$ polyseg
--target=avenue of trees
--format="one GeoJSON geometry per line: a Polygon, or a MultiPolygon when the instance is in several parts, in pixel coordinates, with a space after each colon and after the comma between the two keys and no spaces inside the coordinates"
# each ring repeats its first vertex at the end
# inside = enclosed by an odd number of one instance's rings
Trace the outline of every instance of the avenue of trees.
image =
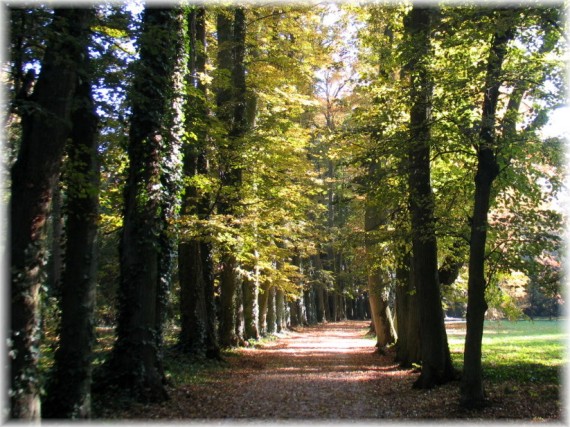
{"type": "Polygon", "coordinates": [[[460,404],[474,409],[486,403],[481,363],[483,322],[491,313],[510,317],[556,316],[561,305],[562,212],[558,202],[564,176],[563,139],[543,133],[550,112],[564,104],[566,47],[562,6],[445,6],[404,3],[391,5],[243,6],[154,5],[138,8],[106,4],[77,8],[7,7],[7,60],[2,70],[7,89],[4,157],[9,226],[8,354],[10,418],[90,418],[92,392],[119,387],[141,402],[159,401],[168,398],[163,360],[165,330],[177,331],[176,351],[220,360],[222,349],[244,345],[287,328],[348,319],[370,319],[379,353],[390,352],[403,367],[422,366],[414,387],[428,389],[460,378],[460,404]],[[446,315],[468,319],[463,373],[452,366],[444,322],[446,315]],[[100,324],[114,328],[116,339],[104,363],[93,369],[93,350],[100,324]],[[40,348],[48,330],[57,331],[53,364],[47,376],[39,371],[40,348]]]}

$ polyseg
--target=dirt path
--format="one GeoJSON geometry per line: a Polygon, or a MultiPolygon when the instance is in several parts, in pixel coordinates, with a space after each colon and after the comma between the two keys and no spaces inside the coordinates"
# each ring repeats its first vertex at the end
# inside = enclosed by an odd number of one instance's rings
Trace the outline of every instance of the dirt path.
{"type": "Polygon", "coordinates": [[[113,418],[157,419],[294,419],[321,420],[348,419],[365,421],[369,419],[484,418],[524,418],[531,419],[556,417],[560,413],[555,403],[550,407],[529,407],[513,413],[513,404],[520,405],[521,396],[514,395],[496,400],[492,407],[476,414],[460,410],[458,406],[458,382],[431,390],[412,390],[411,386],[418,374],[398,367],[389,356],[381,356],[374,352],[374,340],[365,338],[368,322],[348,321],[337,323],[331,323],[289,332],[284,336],[259,348],[244,348],[237,351],[237,355],[228,357],[228,366],[195,383],[182,385],[170,391],[171,399],[161,404],[153,405],[134,405],[127,411],[113,414],[113,418]]]}
{"type": "Polygon", "coordinates": [[[323,325],[308,329],[303,333],[291,333],[285,338],[256,350],[244,350],[244,370],[237,370],[232,375],[239,383],[239,393],[235,393],[224,408],[224,416],[264,418],[269,417],[292,418],[385,418],[391,415],[386,406],[378,404],[382,396],[388,396],[399,382],[391,381],[394,376],[410,376],[407,372],[399,370],[388,358],[374,354],[374,340],[364,338],[369,322],[343,322],[323,325]]]}

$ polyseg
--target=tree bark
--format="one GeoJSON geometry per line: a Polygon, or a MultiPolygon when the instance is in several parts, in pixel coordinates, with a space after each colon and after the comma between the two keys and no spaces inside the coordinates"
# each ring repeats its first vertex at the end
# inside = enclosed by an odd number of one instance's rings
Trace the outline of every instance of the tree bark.
{"type": "MultiPolygon", "coordinates": [[[[371,199],[372,195],[368,195],[365,210],[365,245],[367,254],[368,272],[368,292],[371,315],[374,324],[374,328],[376,335],[376,346],[379,352],[383,352],[386,347],[396,341],[396,334],[390,309],[388,303],[388,298],[386,290],[387,282],[384,278],[385,275],[375,263],[374,248],[376,240],[373,236],[374,231],[381,225],[385,224],[386,220],[386,215],[382,212],[380,207],[372,203],[371,199]]],[[[369,173],[372,178],[376,174],[378,167],[377,163],[373,162],[370,167],[369,173]]]]}
{"type": "Polygon", "coordinates": [[[47,266],[48,271],[47,276],[47,285],[49,290],[55,295],[60,295],[61,278],[63,265],[62,258],[63,257],[62,250],[63,223],[62,206],[62,189],[56,184],[53,190],[51,206],[51,248],[49,260],[47,266]]]}
{"type": "Polygon", "coordinates": [[[235,294],[236,296],[235,319],[235,323],[236,327],[235,332],[237,339],[237,345],[241,346],[245,345],[245,340],[244,336],[245,332],[244,304],[244,299],[243,291],[244,287],[243,283],[244,281],[244,277],[238,274],[239,280],[236,286],[236,290],[235,294]]]}
{"type": "Polygon", "coordinates": [[[117,329],[117,339],[106,367],[105,385],[116,386],[129,391],[132,397],[142,401],[160,401],[167,398],[162,360],[162,330],[171,262],[172,243],[168,236],[169,217],[173,214],[174,201],[172,183],[179,175],[175,164],[168,164],[165,159],[175,159],[179,141],[173,130],[177,128],[173,111],[175,77],[181,50],[181,18],[179,9],[148,8],[144,11],[140,44],[140,58],[133,82],[132,109],[128,151],[130,161],[124,193],[125,202],[123,226],[120,245],[120,261],[121,267],[119,297],[119,313],[117,329]]]}
{"type": "Polygon", "coordinates": [[[386,281],[381,272],[376,272],[369,272],[368,277],[369,299],[371,310],[372,318],[376,335],[376,346],[380,353],[384,353],[386,347],[396,342],[396,333],[390,308],[388,302],[386,287],[386,281]]]}
{"type": "Polygon", "coordinates": [[[267,318],[268,310],[269,292],[269,288],[266,286],[262,286],[261,291],[258,297],[259,303],[258,301],[259,307],[259,327],[258,327],[260,335],[263,336],[267,335],[267,318]]]}
{"type": "Polygon", "coordinates": [[[328,306],[328,298],[326,297],[326,293],[323,284],[319,283],[315,285],[315,289],[317,298],[316,305],[316,318],[318,323],[325,322],[328,320],[326,316],[325,306],[328,306]]]}
{"type": "Polygon", "coordinates": [[[438,272],[437,257],[437,243],[435,234],[434,201],[430,181],[430,134],[432,83],[429,73],[423,64],[429,55],[431,22],[434,10],[415,5],[406,18],[404,24],[411,48],[411,55],[407,66],[411,81],[411,104],[409,131],[410,139],[408,155],[409,161],[409,201],[411,217],[414,279],[420,303],[420,315],[422,370],[420,376],[413,386],[417,388],[430,388],[448,382],[454,378],[444,321],[438,272]]]}
{"type": "Polygon", "coordinates": [[[483,107],[481,119],[480,142],[477,147],[478,162],[475,183],[474,208],[471,227],[469,266],[468,293],[467,326],[464,355],[464,365],[461,386],[461,404],[466,407],[476,408],[484,406],[486,402],[482,376],[481,355],[484,318],[487,307],[485,296],[486,281],[485,276],[485,252],[488,222],[487,218],[491,200],[492,183],[500,172],[496,156],[497,144],[495,136],[496,112],[501,83],[502,67],[509,41],[514,37],[515,29],[511,24],[505,28],[505,22],[500,21],[498,27],[502,29],[494,35],[487,65],[483,107]]]}
{"type": "MultiPolygon", "coordinates": [[[[214,287],[212,269],[211,245],[202,239],[196,238],[188,241],[180,240],[178,253],[179,275],[181,290],[180,300],[181,322],[181,330],[179,341],[182,348],[192,353],[213,358],[219,358],[219,349],[216,331],[216,318],[214,302],[214,287]]],[[[199,174],[205,175],[209,173],[207,153],[207,123],[206,88],[197,75],[206,71],[206,49],[205,8],[196,6],[190,13],[188,26],[190,47],[187,84],[190,89],[190,97],[186,105],[186,129],[194,131],[197,141],[187,142],[184,147],[183,172],[186,177],[193,177],[199,174]],[[194,96],[192,90],[198,90],[201,95],[194,96]]],[[[181,211],[183,215],[195,213],[203,220],[208,218],[210,207],[209,194],[200,194],[196,186],[188,185],[185,190],[181,211]]]]}
{"type": "Polygon", "coordinates": [[[259,297],[259,285],[257,277],[252,278],[254,279],[247,279],[243,281],[244,318],[245,323],[244,336],[245,339],[252,339],[256,340],[260,337],[258,328],[259,318],[259,307],[258,303],[259,297]]]}
{"type": "MultiPolygon", "coordinates": [[[[228,17],[226,11],[221,11],[217,16],[218,50],[218,70],[231,76],[231,83],[227,85],[221,84],[216,96],[217,114],[221,121],[225,123],[228,131],[227,138],[227,143],[223,150],[224,158],[222,162],[221,181],[225,189],[224,196],[219,203],[219,213],[223,215],[234,216],[236,212],[236,206],[240,199],[239,193],[242,181],[242,170],[237,160],[241,151],[242,140],[247,128],[245,67],[244,63],[246,26],[244,8],[236,7],[233,13],[233,20],[228,17]]],[[[224,247],[222,255],[220,282],[221,294],[221,314],[219,336],[221,345],[227,347],[238,345],[239,338],[236,334],[236,296],[238,281],[238,263],[233,249],[224,247]]]]}
{"type": "Polygon", "coordinates": [[[180,292],[181,328],[179,339],[179,344],[183,350],[198,355],[205,355],[206,351],[207,331],[207,315],[206,302],[204,290],[206,286],[202,269],[200,242],[195,240],[187,242],[180,242],[178,247],[179,257],[179,279],[181,288],[180,292]]]}
{"type": "Polygon", "coordinates": [[[266,334],[274,334],[276,331],[276,290],[274,286],[269,288],[268,293],[267,313],[266,320],[266,334]]]}
{"type": "Polygon", "coordinates": [[[284,293],[282,289],[276,289],[275,299],[276,313],[276,331],[281,332],[284,328],[284,324],[286,324],[285,304],[284,293]]]}
{"type": "Polygon", "coordinates": [[[399,261],[399,265],[396,271],[397,280],[396,293],[396,305],[397,333],[398,339],[396,349],[396,359],[402,367],[410,368],[415,364],[420,364],[421,360],[421,347],[418,297],[416,292],[411,265],[411,254],[406,254],[399,261]]]}
{"type": "Polygon", "coordinates": [[[54,187],[60,174],[64,147],[71,128],[70,119],[77,80],[77,71],[83,50],[89,40],[87,29],[94,14],[92,9],[70,9],[55,9],[41,71],[32,94],[28,99],[31,107],[22,116],[22,138],[17,160],[11,170],[10,229],[11,285],[11,319],[9,341],[11,390],[10,405],[10,417],[25,420],[37,420],[40,416],[39,380],[37,367],[39,352],[39,294],[44,272],[46,223],[54,187]]]}
{"type": "Polygon", "coordinates": [[[88,50],[85,46],[80,72],[80,78],[75,96],[77,108],[72,115],[73,128],[71,134],[71,143],[69,147],[66,172],[63,177],[67,183],[67,201],[64,209],[66,214],[65,239],[65,268],[63,272],[61,284],[61,321],[59,333],[59,345],[55,353],[55,358],[42,415],[46,418],[89,418],[91,413],[92,352],[94,341],[94,319],[97,265],[96,258],[96,242],[98,222],[99,188],[100,177],[98,155],[97,132],[98,119],[91,93],[91,80],[89,70],[88,50]]]}

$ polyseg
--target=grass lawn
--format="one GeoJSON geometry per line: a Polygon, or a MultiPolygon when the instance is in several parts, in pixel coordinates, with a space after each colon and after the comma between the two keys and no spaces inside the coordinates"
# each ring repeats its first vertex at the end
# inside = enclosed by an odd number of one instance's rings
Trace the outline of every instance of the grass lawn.
{"type": "MultiPolygon", "coordinates": [[[[551,384],[561,384],[563,366],[567,363],[566,344],[567,334],[565,330],[565,322],[560,320],[535,320],[509,321],[486,321],[483,338],[482,359],[484,375],[484,379],[491,382],[513,381],[522,383],[551,384]]],[[[463,357],[465,333],[465,323],[449,323],[447,327],[449,344],[454,366],[461,370],[463,366],[463,357]]]]}

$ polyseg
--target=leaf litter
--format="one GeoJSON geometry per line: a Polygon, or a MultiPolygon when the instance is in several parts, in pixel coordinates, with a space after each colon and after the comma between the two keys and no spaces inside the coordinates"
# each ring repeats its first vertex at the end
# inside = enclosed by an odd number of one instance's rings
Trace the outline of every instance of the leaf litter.
{"type": "Polygon", "coordinates": [[[162,403],[152,404],[133,403],[126,408],[109,407],[96,417],[100,419],[150,420],[154,419],[189,420],[239,419],[244,420],[350,420],[371,421],[375,419],[396,420],[431,420],[444,419],[558,421],[562,418],[561,385],[543,384],[523,384],[511,382],[491,383],[485,384],[490,405],[480,410],[465,410],[459,406],[459,381],[429,390],[416,390],[411,387],[419,374],[416,370],[401,369],[393,360],[393,354],[381,355],[374,350],[375,341],[366,337],[369,321],[346,321],[335,323],[327,323],[283,333],[278,339],[262,345],[237,349],[229,355],[223,368],[205,372],[201,381],[171,385],[169,389],[170,399],[162,403]]]}

